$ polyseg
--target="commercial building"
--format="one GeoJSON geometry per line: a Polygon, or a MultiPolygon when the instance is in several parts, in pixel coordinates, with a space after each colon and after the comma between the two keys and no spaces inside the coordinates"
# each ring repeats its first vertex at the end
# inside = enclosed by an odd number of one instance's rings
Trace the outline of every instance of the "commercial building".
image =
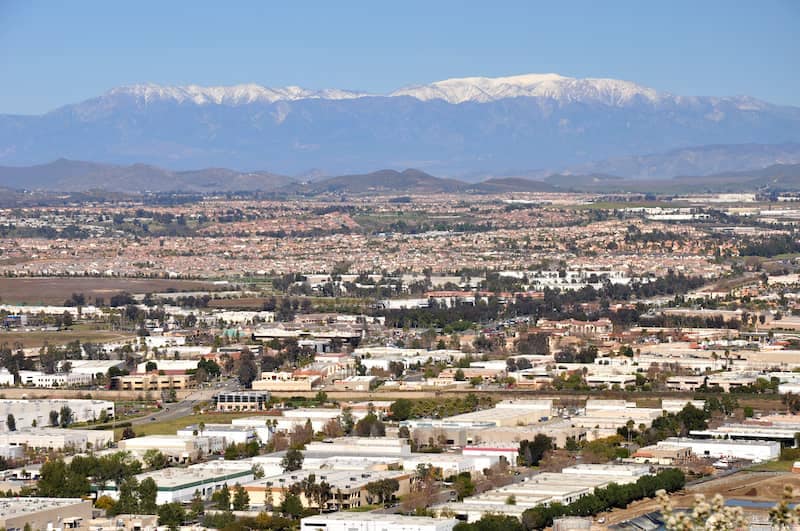
{"type": "Polygon", "coordinates": [[[261,374],[261,378],[252,382],[251,389],[258,391],[271,391],[275,392],[286,391],[311,391],[314,386],[318,384],[321,379],[319,375],[295,375],[290,372],[266,372],[261,374]]]}
{"type": "Polygon", "coordinates": [[[169,374],[148,373],[144,374],[134,374],[112,378],[111,388],[116,390],[127,391],[153,392],[171,390],[181,390],[188,389],[194,386],[195,380],[192,375],[180,374],[169,374]]]}
{"type": "Polygon", "coordinates": [[[641,464],[655,464],[665,466],[684,463],[690,459],[692,454],[691,448],[664,444],[658,444],[640,448],[631,456],[630,461],[641,464]]]}
{"type": "Polygon", "coordinates": [[[731,458],[758,461],[765,461],[777,459],[780,455],[781,446],[779,442],[771,441],[741,440],[699,439],[672,437],[660,442],[657,446],[690,448],[693,454],[699,457],[720,458],[731,458]]]}
{"type": "Polygon", "coordinates": [[[497,445],[472,445],[464,447],[462,451],[462,456],[475,456],[492,457],[496,460],[504,459],[509,465],[515,465],[519,451],[519,443],[514,444],[509,444],[501,446],[497,445]]]}
{"type": "Polygon", "coordinates": [[[250,391],[232,391],[217,394],[213,398],[217,411],[229,412],[232,411],[262,411],[266,409],[269,402],[270,396],[268,392],[250,391]]]}
{"type": "Polygon", "coordinates": [[[389,456],[411,456],[411,449],[409,443],[404,439],[397,439],[378,437],[374,438],[368,437],[342,437],[319,442],[309,442],[304,450],[308,453],[325,453],[333,455],[347,455],[366,456],[370,455],[389,456]]]}
{"type": "Polygon", "coordinates": [[[223,438],[225,447],[236,444],[245,444],[258,439],[255,429],[245,426],[237,426],[229,424],[205,424],[202,428],[197,424],[193,424],[177,431],[177,436],[185,438],[191,438],[198,435],[215,438],[223,438]]]}
{"type": "MultiPolygon", "coordinates": [[[[415,472],[420,464],[433,467],[433,469],[440,471],[442,477],[447,477],[465,472],[470,473],[479,473],[499,463],[501,456],[493,455],[463,455],[448,453],[416,453],[402,459],[403,470],[411,472],[415,472]]],[[[515,461],[508,461],[513,464],[515,461]]]]}
{"type": "MultiPolygon", "coordinates": [[[[331,498],[323,501],[323,508],[343,510],[361,507],[375,503],[374,495],[368,492],[367,487],[370,483],[391,478],[398,482],[398,489],[394,494],[397,498],[410,493],[410,481],[414,472],[384,471],[299,470],[278,475],[270,476],[245,484],[244,487],[249,495],[251,507],[272,506],[279,506],[293,485],[301,485],[312,476],[315,482],[319,483],[323,482],[330,486],[331,498]]],[[[302,491],[299,497],[304,507],[319,507],[319,500],[307,496],[302,491]]]]}
{"type": "Polygon", "coordinates": [[[94,430],[66,429],[50,427],[43,428],[25,428],[17,431],[0,433],[0,446],[19,447],[47,450],[70,450],[80,452],[92,449],[102,449],[111,446],[114,441],[114,430],[94,430]]]}
{"type": "Polygon", "coordinates": [[[478,520],[485,514],[504,514],[521,518],[524,511],[537,505],[554,503],[569,504],[611,483],[624,484],[635,482],[640,477],[649,473],[649,466],[632,464],[624,465],[595,465],[585,464],[566,468],[560,473],[543,473],[533,476],[527,482],[516,483],[487,491],[481,494],[467,498],[463,502],[447,503],[433,507],[434,512],[452,514],[471,522],[478,520]],[[512,496],[516,503],[512,505],[506,502],[512,496]]]}
{"type": "Polygon", "coordinates": [[[10,530],[21,530],[25,528],[40,530],[73,529],[85,528],[92,517],[92,502],[76,498],[62,498],[24,497],[22,498],[0,498],[0,528],[10,530]]]}
{"type": "Polygon", "coordinates": [[[60,413],[65,406],[71,411],[73,422],[82,422],[95,421],[103,417],[114,418],[114,403],[110,401],[82,399],[27,399],[23,400],[7,399],[0,399],[0,431],[7,430],[6,422],[9,415],[13,415],[18,430],[24,428],[35,426],[47,426],[51,424],[51,412],[60,413]]]}
{"type": "Polygon", "coordinates": [[[334,389],[338,391],[370,391],[377,382],[379,380],[374,376],[351,376],[334,382],[334,389]]]}
{"type": "Polygon", "coordinates": [[[153,435],[122,440],[118,442],[119,449],[131,452],[135,456],[141,460],[148,450],[156,450],[160,451],[174,462],[179,463],[188,463],[209,455],[223,452],[225,448],[225,440],[221,437],[202,436],[193,434],[188,436],[168,435],[153,435]]]}
{"type": "Polygon", "coordinates": [[[694,438],[703,439],[719,439],[742,440],[767,441],[775,441],[787,446],[794,446],[795,442],[795,436],[799,429],[789,426],[762,424],[757,424],[733,423],[723,425],[713,429],[699,430],[694,430],[690,431],[689,435],[694,438]]]}
{"type": "Polygon", "coordinates": [[[94,375],[75,372],[60,372],[49,374],[38,371],[19,371],[20,385],[25,386],[42,388],[79,387],[91,385],[94,379],[94,375]]]}
{"type": "MultiPolygon", "coordinates": [[[[176,468],[172,467],[137,475],[136,479],[140,482],[147,478],[152,478],[158,487],[156,500],[157,504],[176,502],[189,502],[193,497],[196,490],[202,497],[206,499],[210,498],[212,493],[226,485],[230,488],[237,483],[246,484],[254,479],[251,465],[247,462],[229,461],[217,461],[183,468],[176,468]]],[[[97,495],[107,495],[116,500],[119,495],[116,487],[113,483],[103,487],[97,495]]]]}
{"type": "Polygon", "coordinates": [[[435,519],[427,517],[406,516],[393,514],[357,513],[342,512],[323,514],[301,519],[301,526],[300,531],[451,531],[458,521],[454,519],[435,519]]]}

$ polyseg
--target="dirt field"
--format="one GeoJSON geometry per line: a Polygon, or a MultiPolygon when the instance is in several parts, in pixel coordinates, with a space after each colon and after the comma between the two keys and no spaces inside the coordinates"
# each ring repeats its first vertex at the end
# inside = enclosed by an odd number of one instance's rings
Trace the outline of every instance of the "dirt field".
{"type": "Polygon", "coordinates": [[[124,292],[139,294],[151,292],[217,290],[221,287],[208,282],[162,279],[87,278],[0,278],[0,302],[12,304],[47,305],[60,305],[74,293],[84,293],[88,303],[93,303],[98,296],[108,301],[112,296],[124,292]]]}
{"type": "MultiPolygon", "coordinates": [[[[800,475],[788,473],[758,472],[754,473],[743,472],[733,475],[692,486],[682,493],[672,496],[672,502],[676,508],[688,507],[693,504],[695,494],[700,493],[709,498],[719,493],[726,499],[734,498],[755,501],[776,502],[781,499],[785,485],[790,485],[794,488],[796,493],[800,494],[800,475]]],[[[596,518],[606,517],[606,525],[614,524],[651,512],[660,510],[660,506],[655,499],[646,499],[635,503],[624,509],[598,515],[596,518]]],[[[800,495],[796,495],[793,502],[800,502],[800,495]]]]}

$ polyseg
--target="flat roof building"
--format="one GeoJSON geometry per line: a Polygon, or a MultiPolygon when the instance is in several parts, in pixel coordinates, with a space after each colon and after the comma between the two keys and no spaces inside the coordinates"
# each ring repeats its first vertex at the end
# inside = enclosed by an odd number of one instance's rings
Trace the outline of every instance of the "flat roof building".
{"type": "MultiPolygon", "coordinates": [[[[226,484],[231,489],[236,483],[245,484],[254,480],[252,466],[249,462],[231,461],[217,461],[198,465],[193,465],[186,468],[170,468],[138,474],[135,478],[140,482],[147,478],[151,478],[156,482],[157,488],[156,504],[161,504],[175,502],[189,502],[193,497],[196,490],[205,499],[209,499],[214,491],[219,490],[226,484]]],[[[111,483],[101,489],[97,496],[107,495],[114,499],[118,498],[119,494],[115,485],[111,483]]]]}
{"type": "Polygon", "coordinates": [[[338,512],[336,513],[324,514],[308,517],[301,519],[301,526],[300,531],[451,531],[458,521],[454,519],[436,519],[427,517],[407,516],[391,514],[338,512]]]}
{"type": "Polygon", "coordinates": [[[28,526],[32,529],[38,530],[53,529],[75,529],[85,527],[92,516],[92,502],[83,500],[79,498],[63,498],[24,497],[20,498],[0,498],[0,528],[10,530],[21,530],[28,526]]]}

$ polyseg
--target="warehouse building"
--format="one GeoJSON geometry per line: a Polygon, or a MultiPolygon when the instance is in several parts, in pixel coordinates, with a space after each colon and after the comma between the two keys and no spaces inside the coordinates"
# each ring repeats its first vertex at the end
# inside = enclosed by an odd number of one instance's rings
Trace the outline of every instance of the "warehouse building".
{"type": "MultiPolygon", "coordinates": [[[[231,489],[236,483],[243,484],[253,481],[254,477],[250,463],[233,461],[217,461],[183,468],[169,468],[148,472],[135,476],[139,482],[147,478],[152,478],[158,487],[156,501],[157,505],[175,502],[181,503],[191,501],[196,490],[205,499],[211,498],[212,493],[226,485],[231,489]]],[[[116,500],[119,495],[116,487],[113,483],[100,488],[98,496],[107,495],[116,500]]]]}
{"type": "MultiPolygon", "coordinates": [[[[400,497],[410,493],[410,482],[414,472],[388,471],[359,471],[299,470],[274,476],[269,476],[243,485],[249,495],[251,507],[271,506],[275,507],[280,505],[293,485],[301,485],[312,476],[316,483],[326,483],[331,488],[331,498],[323,503],[328,509],[345,510],[367,506],[376,502],[373,495],[367,491],[367,486],[371,483],[387,479],[397,480],[399,487],[393,496],[400,497]]],[[[299,498],[304,507],[318,507],[318,501],[302,492],[299,498]]]]}
{"type": "Polygon", "coordinates": [[[0,433],[0,446],[61,451],[66,450],[81,452],[93,449],[97,450],[110,447],[114,441],[114,430],[91,430],[52,428],[27,428],[12,432],[0,433]]]}
{"type": "Polygon", "coordinates": [[[622,485],[635,482],[640,477],[649,473],[649,466],[632,464],[622,465],[603,464],[599,465],[585,464],[564,468],[561,473],[540,473],[521,483],[515,483],[476,495],[457,503],[446,503],[432,508],[439,514],[454,514],[458,518],[473,522],[488,514],[504,514],[521,518],[524,511],[538,505],[556,503],[569,504],[611,483],[622,485]],[[514,497],[515,504],[508,504],[507,499],[514,497]]]}
{"type": "Polygon", "coordinates": [[[128,439],[124,439],[118,442],[119,449],[131,452],[136,457],[141,460],[148,450],[158,450],[175,462],[180,464],[192,462],[209,455],[223,452],[225,448],[225,441],[222,437],[200,436],[191,435],[187,437],[175,435],[151,435],[128,439]]]}
{"type": "Polygon", "coordinates": [[[6,422],[10,414],[14,417],[17,430],[35,426],[43,427],[51,425],[51,412],[61,413],[62,408],[67,407],[71,410],[73,422],[83,422],[96,421],[104,416],[109,419],[114,417],[114,402],[101,400],[77,399],[0,399],[0,432],[7,430],[6,422]]]}
{"type": "Polygon", "coordinates": [[[692,453],[698,457],[742,459],[756,461],[767,461],[777,459],[780,455],[781,446],[779,442],[773,441],[741,440],[706,439],[697,439],[672,437],[660,442],[657,446],[690,448],[692,453]]]}
{"type": "Polygon", "coordinates": [[[409,516],[368,513],[357,513],[339,512],[302,518],[300,531],[451,531],[458,521],[454,519],[437,519],[426,517],[409,516]]]}
{"type": "Polygon", "coordinates": [[[58,498],[24,497],[22,498],[0,498],[0,528],[11,530],[21,530],[25,528],[40,530],[85,528],[92,517],[92,502],[83,500],[79,498],[58,498]]]}
{"type": "Polygon", "coordinates": [[[236,426],[229,424],[205,424],[201,430],[199,424],[193,424],[177,431],[178,436],[184,438],[190,438],[200,436],[215,438],[223,438],[225,447],[236,444],[245,444],[258,439],[255,429],[244,426],[236,426]]]}

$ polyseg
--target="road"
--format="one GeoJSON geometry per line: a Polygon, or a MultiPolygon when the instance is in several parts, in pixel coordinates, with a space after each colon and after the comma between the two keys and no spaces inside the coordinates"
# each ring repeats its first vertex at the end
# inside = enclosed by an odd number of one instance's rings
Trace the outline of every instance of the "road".
{"type": "Polygon", "coordinates": [[[192,415],[196,405],[209,401],[218,393],[238,390],[240,386],[237,380],[234,378],[224,381],[221,387],[213,386],[198,389],[194,391],[180,402],[164,404],[164,408],[154,413],[131,420],[132,425],[139,425],[157,421],[167,421],[192,415]]]}

